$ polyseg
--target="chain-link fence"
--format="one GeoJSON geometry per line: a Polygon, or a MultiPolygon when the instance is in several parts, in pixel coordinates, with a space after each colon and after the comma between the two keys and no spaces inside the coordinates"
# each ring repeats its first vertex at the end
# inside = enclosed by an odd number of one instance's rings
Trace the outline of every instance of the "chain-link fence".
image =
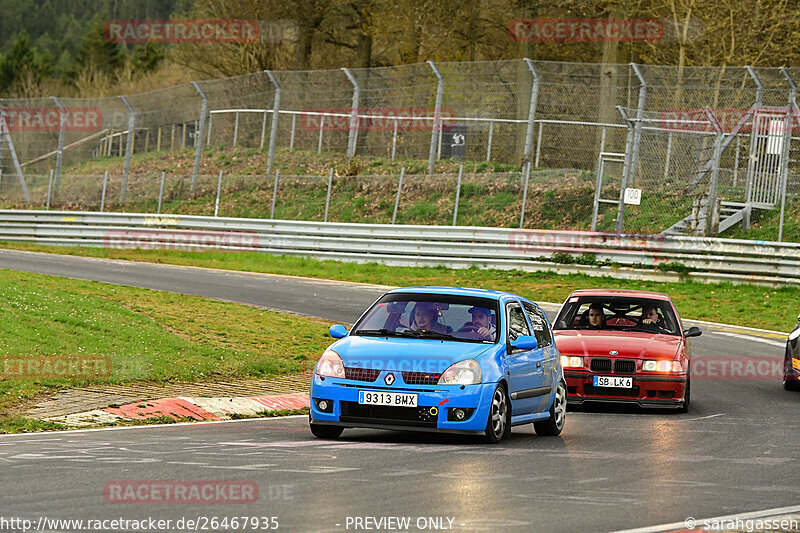
{"type": "MultiPolygon", "coordinates": [[[[156,209],[161,179],[139,172],[137,163],[173,152],[182,158],[180,169],[165,176],[162,210],[207,210],[197,199],[216,188],[218,161],[204,161],[212,151],[248,150],[262,160],[252,172],[223,178],[219,210],[237,216],[267,216],[316,219],[324,216],[328,177],[282,177],[278,190],[296,191],[296,206],[278,202],[271,213],[276,153],[290,151],[425,162],[429,175],[408,175],[401,189],[426,191],[427,200],[395,214],[396,223],[453,223],[488,225],[589,229],[638,233],[682,233],[800,241],[800,200],[794,200],[800,187],[798,113],[794,80],[800,78],[800,68],[684,67],[509,60],[460,63],[426,63],[369,69],[265,72],[180,85],[172,88],[121,97],[83,99],[48,98],[0,100],[0,200],[9,205],[43,205],[49,195],[51,205],[96,207],[103,176],[80,177],[87,162],[110,157],[124,164],[106,180],[106,209],[156,209]],[[434,174],[435,162],[444,160],[503,163],[511,173],[463,174],[459,212],[455,213],[457,175],[434,174]],[[234,203],[236,197],[249,197],[250,207],[234,203]]],[[[362,176],[334,177],[328,212],[353,212],[352,220],[391,221],[395,202],[387,196],[373,206],[369,190],[396,190],[399,174],[384,177],[362,176]],[[348,206],[335,203],[347,194],[357,195],[348,206]]]]}

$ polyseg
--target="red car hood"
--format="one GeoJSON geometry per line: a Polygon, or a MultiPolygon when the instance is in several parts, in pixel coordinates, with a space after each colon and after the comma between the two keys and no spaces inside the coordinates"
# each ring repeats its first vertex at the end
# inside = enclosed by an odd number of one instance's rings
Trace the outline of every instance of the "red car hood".
{"type": "Polygon", "coordinates": [[[589,356],[609,356],[611,351],[619,352],[614,356],[635,359],[673,359],[677,357],[682,345],[682,338],[678,336],[640,332],[626,332],[583,330],[563,330],[554,332],[556,345],[562,355],[589,356]]]}

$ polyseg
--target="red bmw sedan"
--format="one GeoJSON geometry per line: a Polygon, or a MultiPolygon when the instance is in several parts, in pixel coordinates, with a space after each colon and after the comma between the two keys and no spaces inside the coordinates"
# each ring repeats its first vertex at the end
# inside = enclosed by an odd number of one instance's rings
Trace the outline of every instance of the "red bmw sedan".
{"type": "Polygon", "coordinates": [[[677,310],[668,295],[654,292],[605,289],[575,290],[565,301],[554,322],[555,343],[561,355],[568,395],[568,403],[577,404],[589,401],[632,403],[645,407],[674,408],[687,413],[690,403],[690,348],[687,338],[702,335],[700,328],[692,327],[684,331],[677,310]]]}

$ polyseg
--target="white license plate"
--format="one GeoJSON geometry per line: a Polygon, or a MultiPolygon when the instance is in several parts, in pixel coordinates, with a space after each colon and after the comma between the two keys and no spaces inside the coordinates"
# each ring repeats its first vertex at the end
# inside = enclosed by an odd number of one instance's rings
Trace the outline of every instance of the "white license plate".
{"type": "Polygon", "coordinates": [[[633,387],[633,377],[604,376],[593,376],[593,386],[600,387],[629,388],[633,387]]]}
{"type": "Polygon", "coordinates": [[[406,407],[417,407],[418,394],[364,391],[359,391],[358,404],[378,405],[406,407]]]}

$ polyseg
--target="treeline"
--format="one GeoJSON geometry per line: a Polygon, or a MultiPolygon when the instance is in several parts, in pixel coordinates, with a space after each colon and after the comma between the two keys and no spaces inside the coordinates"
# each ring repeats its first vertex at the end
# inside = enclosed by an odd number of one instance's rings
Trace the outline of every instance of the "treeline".
{"type": "Polygon", "coordinates": [[[477,61],[527,57],[543,60],[583,62],[634,62],[685,66],[708,65],[742,65],[765,66],[800,65],[800,0],[546,0],[93,0],[0,0],[0,95],[31,95],[57,89],[88,95],[177,82],[191,78],[229,76],[267,69],[290,69],[295,70],[398,65],[426,61],[477,61]],[[190,18],[211,19],[244,19],[261,21],[261,38],[248,43],[120,45],[106,42],[101,31],[107,19],[145,19],[190,18]],[[659,21],[659,39],[623,41],[592,36],[583,42],[544,35],[541,42],[530,42],[538,35],[535,25],[516,33],[513,21],[521,19],[543,19],[603,21],[630,20],[659,21]]]}

